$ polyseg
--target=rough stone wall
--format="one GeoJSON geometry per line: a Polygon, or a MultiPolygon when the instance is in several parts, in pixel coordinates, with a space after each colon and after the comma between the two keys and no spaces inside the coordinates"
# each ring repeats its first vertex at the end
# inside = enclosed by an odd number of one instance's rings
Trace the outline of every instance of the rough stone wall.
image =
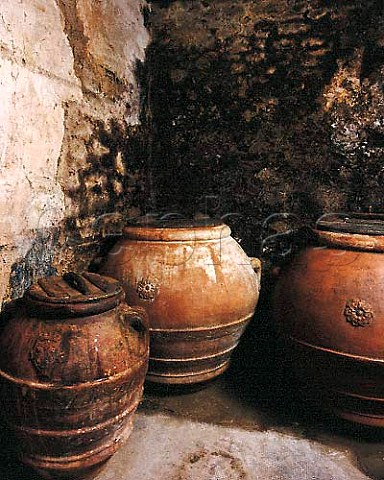
{"type": "Polygon", "coordinates": [[[1,259],[0,282],[0,302],[20,296],[35,278],[55,271],[86,266],[95,251],[105,215],[132,214],[138,212],[144,196],[146,172],[145,137],[140,124],[141,92],[139,81],[149,35],[144,24],[145,2],[141,0],[99,0],[2,0],[0,16],[0,79],[1,91],[0,114],[0,241],[1,259]]]}
{"type": "MultiPolygon", "coordinates": [[[[148,56],[151,84],[150,94],[154,136],[151,162],[158,209],[225,216],[248,252],[258,253],[263,222],[272,214],[287,212],[294,214],[303,222],[311,222],[324,212],[349,210],[382,211],[384,206],[383,185],[384,122],[383,89],[384,60],[383,55],[384,39],[383,8],[381,0],[331,2],[324,0],[242,0],[233,0],[152,1],[151,29],[154,40],[148,56]]],[[[271,231],[280,231],[276,224],[271,231]]]]}
{"type": "MultiPolygon", "coordinates": [[[[382,0],[353,1],[253,0],[203,0],[151,1],[150,24],[153,40],[143,65],[149,35],[144,22],[148,12],[144,0],[20,0],[3,0],[0,14],[0,80],[2,97],[0,104],[0,245],[1,255],[0,301],[20,296],[33,279],[51,272],[85,267],[94,256],[101,237],[109,234],[110,220],[118,224],[123,215],[132,215],[152,209],[193,214],[224,215],[249,253],[258,253],[263,222],[272,214],[290,211],[304,221],[312,221],[324,212],[338,210],[380,211],[384,208],[383,181],[384,124],[383,120],[384,28],[382,0]],[[149,109],[144,108],[141,78],[149,94],[149,109]]],[[[285,222],[271,226],[278,231],[285,222]]]]}

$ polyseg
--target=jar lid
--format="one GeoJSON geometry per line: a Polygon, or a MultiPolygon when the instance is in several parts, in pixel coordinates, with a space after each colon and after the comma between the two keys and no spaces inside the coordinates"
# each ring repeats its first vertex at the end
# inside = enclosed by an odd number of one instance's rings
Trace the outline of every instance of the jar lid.
{"type": "Polygon", "coordinates": [[[316,226],[317,230],[336,232],[352,233],[368,235],[384,235],[384,214],[354,213],[332,213],[324,215],[317,221],[316,226]]]}
{"type": "Polygon", "coordinates": [[[354,213],[350,213],[326,214],[317,222],[315,232],[319,241],[332,247],[377,252],[384,252],[384,214],[354,213]]]}
{"type": "Polygon", "coordinates": [[[189,219],[176,217],[154,216],[144,216],[129,220],[123,231],[124,237],[134,240],[161,241],[199,241],[221,239],[228,237],[231,233],[230,228],[219,219],[215,219],[206,217],[195,219],[189,219]]]}
{"type": "Polygon", "coordinates": [[[119,304],[124,297],[124,293],[121,284],[116,280],[112,278],[88,272],[84,272],[80,274],[70,272],[60,276],[55,275],[40,279],[37,283],[31,286],[25,295],[25,300],[30,313],[34,314],[38,312],[44,315],[51,314],[62,316],[79,316],[90,315],[104,312],[113,308],[119,304]]]}

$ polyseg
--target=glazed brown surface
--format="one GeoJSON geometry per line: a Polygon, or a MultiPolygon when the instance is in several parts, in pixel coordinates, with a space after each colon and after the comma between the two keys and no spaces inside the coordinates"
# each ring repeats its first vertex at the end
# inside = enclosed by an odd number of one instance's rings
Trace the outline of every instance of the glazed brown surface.
{"type": "Polygon", "coordinates": [[[328,407],[340,416],[356,422],[384,428],[384,306],[383,302],[384,274],[384,258],[381,252],[383,245],[382,236],[317,231],[319,244],[307,248],[298,254],[289,265],[282,269],[274,295],[274,316],[280,332],[287,344],[286,354],[294,372],[303,380],[318,389],[320,403],[325,399],[328,407]]]}
{"type": "MultiPolygon", "coordinates": [[[[93,276],[104,289],[90,285],[92,291],[80,292],[63,280],[55,277],[51,280],[51,288],[46,287],[49,291],[56,290],[56,294],[49,297],[40,285],[32,287],[24,301],[13,313],[5,326],[0,339],[2,355],[0,360],[1,398],[6,420],[15,435],[23,462],[33,467],[46,477],[60,477],[69,478],[82,476],[92,472],[110,457],[128,437],[132,429],[133,414],[141,398],[144,380],[148,363],[148,331],[145,311],[129,307],[124,301],[121,289],[114,280],[93,276]],[[44,317],[44,295],[48,296],[45,304],[47,313],[44,317]],[[63,288],[58,296],[57,283],[63,288]],[[112,294],[104,292],[110,286],[112,294]],[[56,310],[50,310],[53,304],[56,310]],[[69,316],[71,306],[73,310],[69,316]]],[[[76,277],[87,286],[89,280],[86,276],[76,277]]]]}

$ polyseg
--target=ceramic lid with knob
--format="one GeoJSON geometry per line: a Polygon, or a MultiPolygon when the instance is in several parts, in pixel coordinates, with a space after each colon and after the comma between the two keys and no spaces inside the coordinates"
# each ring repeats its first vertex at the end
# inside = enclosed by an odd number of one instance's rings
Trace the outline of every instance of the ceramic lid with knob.
{"type": "Polygon", "coordinates": [[[28,309],[30,314],[56,315],[61,317],[66,316],[84,316],[102,313],[115,307],[124,299],[124,292],[120,283],[116,280],[110,277],[102,276],[94,273],[84,272],[80,274],[73,272],[69,272],[61,276],[54,275],[40,279],[37,283],[31,286],[24,297],[28,309]]]}

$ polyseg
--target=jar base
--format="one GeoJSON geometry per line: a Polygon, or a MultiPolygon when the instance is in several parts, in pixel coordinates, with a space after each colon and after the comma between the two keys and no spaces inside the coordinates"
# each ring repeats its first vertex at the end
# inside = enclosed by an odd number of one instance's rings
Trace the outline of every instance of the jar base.
{"type": "Polygon", "coordinates": [[[153,373],[149,371],[145,380],[155,384],[183,385],[191,385],[204,383],[214,379],[224,373],[229,367],[230,362],[228,359],[224,364],[220,365],[220,366],[210,370],[202,372],[190,372],[183,374],[174,375],[159,373],[153,373]]]}
{"type": "Polygon", "coordinates": [[[85,480],[94,478],[104,467],[105,465],[121,446],[122,444],[126,442],[133,430],[133,419],[131,415],[124,425],[107,443],[97,450],[87,452],[84,454],[71,457],[62,456],[52,457],[42,457],[24,454],[20,456],[20,461],[36,472],[44,479],[50,480],[65,479],[70,480],[74,479],[79,480],[85,480]]]}
{"type": "Polygon", "coordinates": [[[384,398],[371,398],[346,392],[331,392],[331,397],[329,401],[330,408],[335,415],[343,420],[364,426],[382,429],[384,428],[384,398]]]}
{"type": "Polygon", "coordinates": [[[383,387],[384,367],[380,359],[361,358],[356,356],[309,344],[301,340],[284,338],[282,352],[285,365],[306,392],[316,408],[341,419],[362,426],[384,429],[384,391],[383,387]]]}
{"type": "Polygon", "coordinates": [[[44,480],[57,480],[61,479],[66,480],[70,480],[74,479],[79,480],[91,480],[95,478],[99,473],[103,471],[106,465],[110,458],[104,460],[101,464],[82,470],[73,472],[67,472],[52,470],[52,471],[36,468],[30,467],[44,480]]]}

